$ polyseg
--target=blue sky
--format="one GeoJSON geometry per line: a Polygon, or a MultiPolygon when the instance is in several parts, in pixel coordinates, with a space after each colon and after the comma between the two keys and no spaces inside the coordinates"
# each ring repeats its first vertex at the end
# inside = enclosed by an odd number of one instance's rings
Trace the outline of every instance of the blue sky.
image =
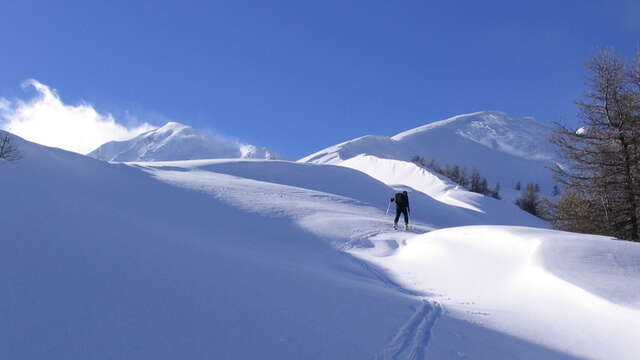
{"type": "Polygon", "coordinates": [[[293,159],[341,141],[366,134],[389,135],[452,115],[483,110],[502,110],[514,116],[533,116],[542,121],[574,121],[576,110],[571,101],[579,97],[584,85],[584,61],[601,47],[612,47],[623,56],[631,57],[640,45],[640,2],[627,0],[609,1],[329,1],[129,1],[22,1],[0,4],[0,98],[12,100],[32,96],[34,91],[19,85],[30,78],[56,89],[65,104],[88,103],[102,114],[112,114],[117,121],[125,123],[133,118],[159,125],[169,119],[271,148],[293,159]]]}

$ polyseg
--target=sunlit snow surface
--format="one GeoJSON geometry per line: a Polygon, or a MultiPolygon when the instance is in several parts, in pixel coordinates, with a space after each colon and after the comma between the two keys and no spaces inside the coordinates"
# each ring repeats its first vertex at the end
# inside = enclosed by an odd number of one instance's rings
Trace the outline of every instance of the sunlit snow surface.
{"type": "Polygon", "coordinates": [[[19,142],[25,157],[19,162],[0,164],[0,195],[7,209],[0,218],[0,250],[1,288],[0,359],[76,358],[195,359],[372,359],[574,359],[635,359],[640,349],[635,335],[640,331],[640,247],[636,244],[545,229],[546,224],[508,203],[471,194],[407,162],[363,156],[341,166],[306,164],[280,161],[214,160],[110,164],[55,149],[19,142]],[[397,189],[409,190],[412,208],[412,229],[408,232],[391,230],[391,214],[386,215],[388,200],[397,189]],[[394,178],[392,168],[402,173],[402,179],[394,178]]]}
{"type": "Polygon", "coordinates": [[[110,161],[153,161],[199,159],[216,158],[248,158],[269,159],[274,158],[274,154],[264,148],[241,143],[215,134],[205,135],[186,125],[174,122],[168,122],[162,127],[148,131],[128,140],[107,142],[88,154],[88,156],[101,160],[110,161]]]}
{"type": "Polygon", "coordinates": [[[427,162],[434,160],[442,167],[455,165],[466,168],[469,174],[474,169],[478,169],[488,180],[491,187],[500,182],[503,191],[513,189],[517,182],[538,184],[543,195],[549,196],[555,183],[548,168],[554,165],[555,154],[548,141],[552,129],[530,118],[515,118],[494,110],[456,116],[448,119],[434,122],[403,132],[391,137],[379,136],[365,136],[344,142],[319,151],[298,161],[322,164],[339,164],[358,155],[370,155],[382,158],[409,161],[416,156],[420,156],[427,162]]]}

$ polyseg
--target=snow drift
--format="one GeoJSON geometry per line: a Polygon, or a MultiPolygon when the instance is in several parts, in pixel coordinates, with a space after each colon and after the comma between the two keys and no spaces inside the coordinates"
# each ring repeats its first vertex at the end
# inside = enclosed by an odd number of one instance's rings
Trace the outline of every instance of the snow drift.
{"type": "MultiPolygon", "coordinates": [[[[613,240],[602,237],[523,227],[472,226],[445,229],[418,236],[399,238],[396,234],[394,239],[405,242],[392,256],[367,256],[371,249],[354,249],[373,263],[390,270],[400,284],[431,294],[448,311],[450,318],[460,319],[532,342],[578,358],[601,359],[634,359],[640,351],[640,345],[629,337],[640,329],[640,269],[637,265],[640,258],[639,244],[613,240]]],[[[426,355],[435,358],[458,358],[447,354],[457,353],[461,357],[490,359],[497,349],[491,347],[506,345],[509,341],[491,342],[480,348],[466,345],[464,338],[459,336],[458,323],[445,320],[439,322],[430,342],[426,355]]],[[[384,242],[394,238],[381,233],[372,242],[384,242]]],[[[524,350],[519,350],[517,358],[534,358],[524,350]]],[[[556,356],[538,354],[539,358],[552,358],[556,356]]]]}

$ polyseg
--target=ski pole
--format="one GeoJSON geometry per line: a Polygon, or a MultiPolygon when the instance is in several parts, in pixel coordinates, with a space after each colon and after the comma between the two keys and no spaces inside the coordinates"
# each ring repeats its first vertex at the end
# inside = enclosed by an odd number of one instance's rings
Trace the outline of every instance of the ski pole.
{"type": "Polygon", "coordinates": [[[386,212],[386,214],[387,216],[390,208],[390,206],[391,202],[389,202],[388,205],[386,212]]]}

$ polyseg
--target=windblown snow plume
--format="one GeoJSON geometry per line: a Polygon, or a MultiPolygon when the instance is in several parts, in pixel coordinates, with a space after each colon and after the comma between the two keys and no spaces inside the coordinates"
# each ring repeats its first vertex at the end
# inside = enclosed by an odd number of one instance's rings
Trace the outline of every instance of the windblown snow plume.
{"type": "Polygon", "coordinates": [[[85,103],[74,105],[64,104],[55,90],[35,80],[31,79],[24,82],[23,87],[31,86],[38,92],[34,98],[27,100],[11,100],[4,98],[0,98],[0,128],[37,143],[85,154],[104,143],[115,140],[126,140],[146,131],[153,129],[151,125],[145,123],[132,127],[128,127],[117,122],[111,114],[102,114],[96,111],[92,105],[85,103]]]}

